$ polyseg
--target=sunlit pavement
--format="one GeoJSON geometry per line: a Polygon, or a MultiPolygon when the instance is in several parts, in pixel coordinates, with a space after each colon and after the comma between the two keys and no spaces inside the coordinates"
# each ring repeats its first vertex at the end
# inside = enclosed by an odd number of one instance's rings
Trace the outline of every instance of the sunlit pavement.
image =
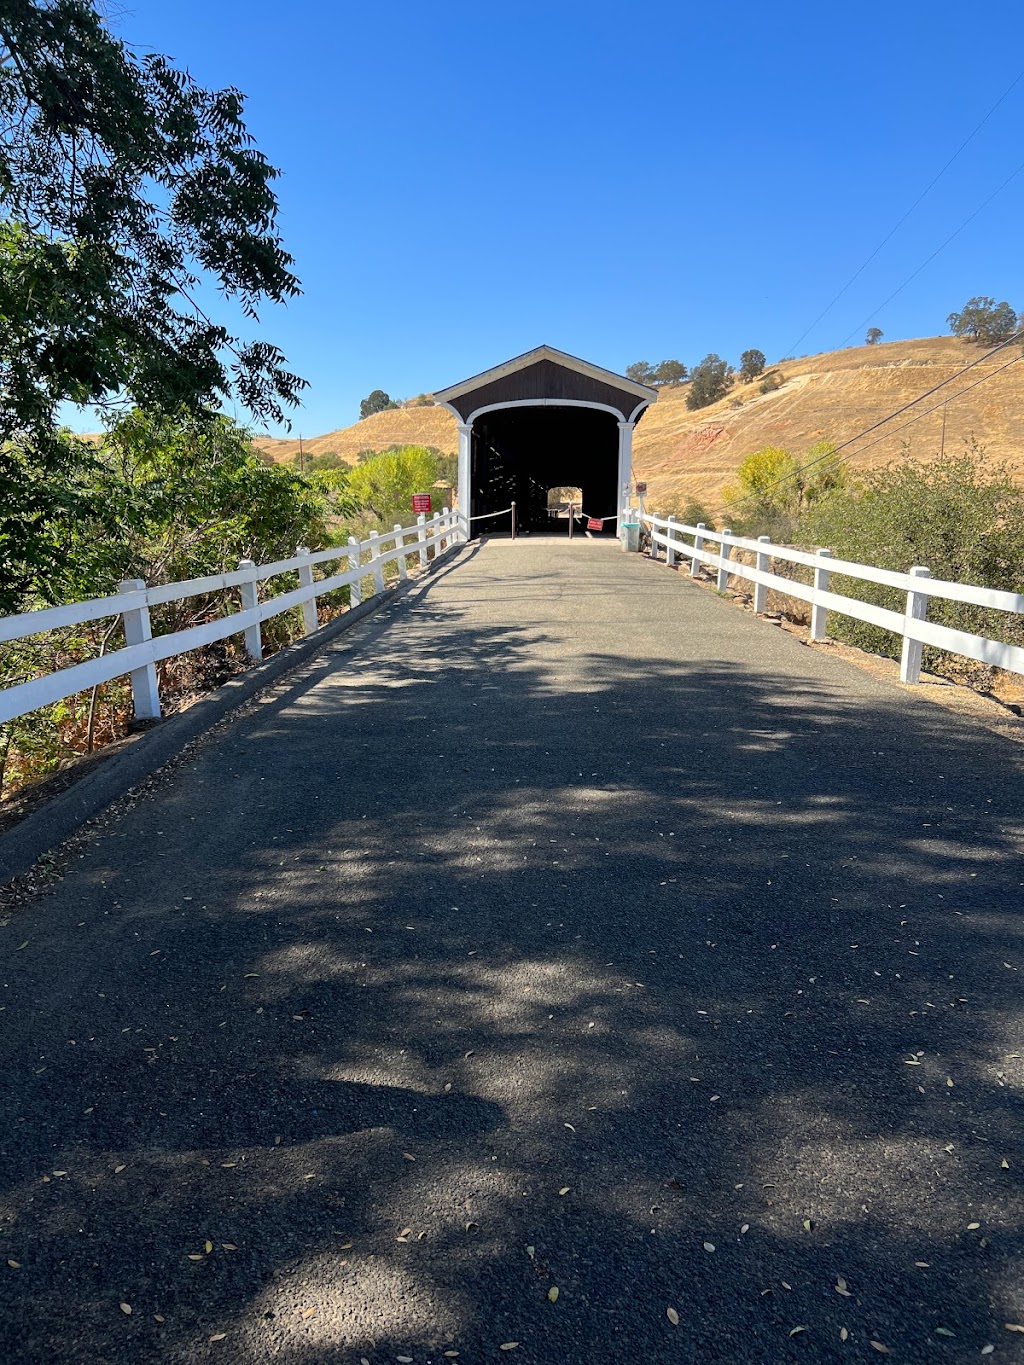
{"type": "Polygon", "coordinates": [[[13,1362],[429,1362],[642,1362],[931,1361],[1024,1357],[1022,1269],[1021,793],[1019,748],[808,648],[665,569],[596,541],[476,545],[282,683],[103,829],[58,886],[1,930],[0,1359],[13,1362]]]}

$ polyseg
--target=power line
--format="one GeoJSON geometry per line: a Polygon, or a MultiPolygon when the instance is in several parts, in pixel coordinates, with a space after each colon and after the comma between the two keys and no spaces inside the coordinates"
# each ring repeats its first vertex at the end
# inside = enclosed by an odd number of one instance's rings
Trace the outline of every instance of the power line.
{"type": "MultiPolygon", "coordinates": [[[[849,438],[824,454],[791,471],[774,481],[758,492],[745,495],[722,506],[716,515],[720,515],[756,498],[762,498],[766,493],[825,461],[831,459],[841,451],[849,447],[901,415],[949,384],[955,381],[1002,350],[1024,338],[1024,329],[1020,329],[1011,336],[959,370],[886,416],[876,421],[862,431],[849,438]]],[[[1009,362],[944,401],[948,402],[988,379],[1023,357],[1018,356],[1009,362]]],[[[895,432],[889,432],[879,440],[889,439],[895,432]]],[[[921,413],[911,420],[915,421],[927,413],[921,413]]],[[[903,426],[908,426],[913,423],[907,423],[903,426]]],[[[935,407],[942,407],[941,403],[935,407]]],[[[869,444],[875,445],[878,441],[869,444]]]]}
{"type": "Polygon", "coordinates": [[[1024,77],[1023,70],[990,108],[981,120],[957,148],[953,154],[909,208],[816,318],[785,354],[793,355],[801,344],[860,276],[912,214],[1000,106],[1024,77]]]}
{"type": "Polygon", "coordinates": [[[878,437],[853,453],[858,456],[882,441],[889,439],[929,414],[947,406],[949,402],[954,401],[968,392],[1024,359],[1024,355],[1018,355],[989,373],[982,376],[966,387],[950,397],[918,414],[894,430],[878,437]]]}
{"type": "Polygon", "coordinates": [[[890,303],[919,274],[1024,170],[1023,161],[983,203],[948,236],[888,297],[885,301],[881,304],[844,338],[840,345],[840,349],[844,346],[890,303]]]}

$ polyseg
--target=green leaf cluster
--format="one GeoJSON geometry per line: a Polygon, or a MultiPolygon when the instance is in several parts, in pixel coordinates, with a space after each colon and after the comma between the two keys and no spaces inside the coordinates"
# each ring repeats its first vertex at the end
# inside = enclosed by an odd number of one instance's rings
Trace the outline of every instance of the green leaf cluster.
{"type": "MultiPolygon", "coordinates": [[[[925,463],[907,461],[865,476],[860,484],[839,489],[810,508],[800,526],[800,539],[809,546],[828,546],[837,557],[905,572],[915,564],[929,567],[932,577],[1018,592],[1024,591],[1024,494],[1007,469],[999,465],[984,467],[975,452],[925,463]]],[[[929,620],[1012,643],[1024,643],[1024,629],[1019,618],[1002,612],[932,597],[928,613],[929,620]]],[[[884,629],[831,614],[829,629],[835,636],[875,652],[898,657],[900,639],[884,629]]],[[[905,606],[905,592],[835,576],[835,590],[902,612],[905,606]]],[[[964,664],[926,646],[925,661],[931,669],[963,671],[964,664]]]]}
{"type": "Polygon", "coordinates": [[[845,468],[832,442],[821,441],[811,445],[801,457],[779,446],[766,446],[746,456],[737,469],[737,484],[722,490],[728,510],[723,514],[735,530],[744,535],[769,534],[773,540],[786,541],[792,538],[799,520],[806,509],[845,484],[845,468]]]}
{"type": "Polygon", "coordinates": [[[953,334],[986,346],[995,345],[1012,337],[1018,326],[1018,315],[1007,301],[997,303],[991,296],[977,296],[970,299],[961,310],[949,314],[947,321],[953,334]]]}
{"type": "Polygon", "coordinates": [[[696,410],[712,404],[725,396],[733,385],[733,379],[729,363],[714,353],[710,353],[692,370],[690,386],[686,396],[687,409],[696,410]]]}
{"type": "Polygon", "coordinates": [[[372,517],[378,529],[390,529],[397,523],[408,526],[412,519],[411,502],[413,493],[430,492],[439,476],[438,456],[426,446],[410,445],[366,456],[354,467],[348,477],[347,489],[354,501],[372,517]]]}
{"type": "Polygon", "coordinates": [[[243,97],[234,89],[208,91],[160,54],[139,55],[109,32],[93,0],[5,0],[0,13],[0,576],[41,558],[50,539],[47,518],[60,513],[60,482],[77,484],[80,449],[56,431],[56,415],[61,402],[199,414],[215,410],[233,394],[259,419],[280,420],[304,386],[268,339],[247,340],[209,317],[198,301],[200,289],[218,291],[254,323],[262,301],[285,302],[300,289],[277,229],[276,171],[254,145],[243,120],[243,97]]]}

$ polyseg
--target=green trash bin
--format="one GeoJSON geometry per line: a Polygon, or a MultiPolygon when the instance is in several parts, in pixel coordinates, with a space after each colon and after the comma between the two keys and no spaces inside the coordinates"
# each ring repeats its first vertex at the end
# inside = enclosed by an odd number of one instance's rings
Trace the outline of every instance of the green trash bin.
{"type": "Polygon", "coordinates": [[[623,551],[639,552],[640,536],[640,526],[638,522],[623,522],[620,528],[620,538],[623,551]]]}

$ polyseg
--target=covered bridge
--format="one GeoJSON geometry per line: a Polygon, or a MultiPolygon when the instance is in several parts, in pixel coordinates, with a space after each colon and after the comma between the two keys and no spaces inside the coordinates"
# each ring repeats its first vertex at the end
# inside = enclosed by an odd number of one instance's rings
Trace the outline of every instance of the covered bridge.
{"type": "Polygon", "coordinates": [[[657,390],[546,345],[434,394],[436,401],[453,412],[459,424],[458,503],[462,517],[476,518],[464,529],[468,535],[511,528],[510,516],[490,516],[516,504],[518,528],[528,531],[549,529],[548,494],[551,488],[572,487],[582,489],[582,512],[603,520],[606,533],[615,534],[615,517],[627,503],[630,490],[633,429],[649,405],[657,399],[657,390]]]}

